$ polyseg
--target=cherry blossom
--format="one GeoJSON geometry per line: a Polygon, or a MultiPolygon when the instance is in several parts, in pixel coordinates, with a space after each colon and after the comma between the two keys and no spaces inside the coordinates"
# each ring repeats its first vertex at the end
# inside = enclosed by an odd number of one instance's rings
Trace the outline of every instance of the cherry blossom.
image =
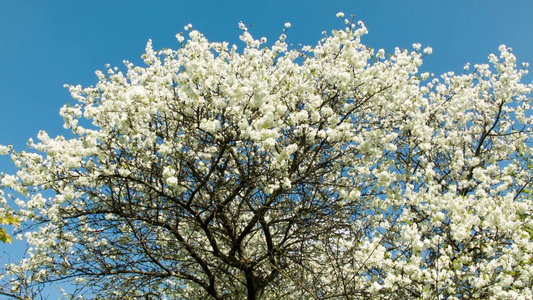
{"type": "Polygon", "coordinates": [[[97,72],[98,82],[93,87],[67,86],[76,104],[64,106],[59,113],[71,135],[52,137],[42,131],[25,152],[2,146],[0,152],[10,156],[18,170],[16,174],[2,174],[0,199],[14,198],[22,224],[20,234],[31,246],[26,259],[6,266],[1,294],[22,298],[31,297],[41,284],[66,281],[78,287],[71,296],[88,295],[105,298],[158,297],[173,299],[300,299],[304,298],[449,299],[528,299],[532,295],[533,229],[531,194],[532,121],[529,95],[533,85],[521,83],[527,64],[519,68],[510,48],[500,46],[498,55],[490,55],[488,64],[466,64],[462,75],[449,72],[439,76],[418,70],[432,49],[415,43],[412,50],[396,49],[392,54],[365,46],[361,40],[368,31],[363,22],[349,21],[345,29],[335,30],[314,45],[290,48],[285,41],[289,22],[278,40],[268,47],[265,38],[256,39],[241,22],[243,50],[224,42],[211,42],[189,24],[177,37],[179,48],[156,51],[149,40],[141,67],[127,61],[123,70],[111,67],[97,72]]]}

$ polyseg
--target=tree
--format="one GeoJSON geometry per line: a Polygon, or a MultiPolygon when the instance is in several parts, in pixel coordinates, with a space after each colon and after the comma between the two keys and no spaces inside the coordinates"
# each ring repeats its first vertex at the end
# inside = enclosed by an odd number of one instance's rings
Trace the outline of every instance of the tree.
{"type": "Polygon", "coordinates": [[[466,65],[464,74],[447,73],[438,78],[418,71],[424,56],[432,52],[415,43],[412,51],[397,49],[386,58],[384,50],[375,51],[360,42],[367,30],[363,23],[346,20],[347,27],[321,39],[317,45],[291,49],[286,42],[286,30],[271,47],[265,46],[266,39],[255,40],[241,23],[246,48],[239,52],[236,46],[210,41],[187,25],[188,40],[178,33],[179,48],[154,51],[149,40],[144,56],[145,68],[125,61],[126,73],[108,66],[107,73],[97,72],[99,81],[94,87],[67,86],[77,104],[64,106],[60,112],[73,137],[51,137],[40,131],[37,142],[29,141],[30,150],[18,152],[7,149],[18,169],[17,175],[3,175],[1,186],[23,196],[16,200],[30,247],[28,259],[6,267],[11,280],[10,294],[22,298],[29,285],[67,280],[79,287],[72,293],[111,298],[231,299],[370,298],[392,299],[525,298],[532,293],[532,208],[528,190],[533,177],[530,169],[532,122],[528,96],[533,86],[520,83],[526,68],[518,69],[511,49],[501,46],[499,56],[489,55],[490,64],[466,65]]]}

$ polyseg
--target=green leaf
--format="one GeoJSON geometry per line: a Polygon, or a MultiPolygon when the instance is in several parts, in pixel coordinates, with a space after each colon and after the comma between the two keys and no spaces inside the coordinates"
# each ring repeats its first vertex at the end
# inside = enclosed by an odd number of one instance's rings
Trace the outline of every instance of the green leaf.
{"type": "Polygon", "coordinates": [[[4,243],[12,243],[12,239],[10,235],[8,235],[5,231],[5,229],[1,228],[0,229],[0,241],[2,241],[4,243]]]}

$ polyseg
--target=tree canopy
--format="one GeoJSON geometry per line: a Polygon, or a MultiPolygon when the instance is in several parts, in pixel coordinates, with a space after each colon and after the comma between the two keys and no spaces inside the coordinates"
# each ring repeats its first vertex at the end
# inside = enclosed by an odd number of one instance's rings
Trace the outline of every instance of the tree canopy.
{"type": "Polygon", "coordinates": [[[266,38],[254,39],[244,24],[240,24],[245,48],[241,51],[225,42],[209,42],[201,33],[186,25],[186,34],[176,35],[181,47],[154,51],[150,40],[143,56],[145,67],[125,61],[125,70],[110,67],[104,72],[97,72],[98,83],[92,87],[68,86],[76,104],[63,106],[60,113],[71,136],[50,137],[43,130],[25,152],[3,147],[19,170],[15,175],[2,174],[1,188],[12,191],[22,223],[22,232],[31,246],[25,259],[7,266],[2,294],[22,298],[34,295],[44,283],[68,281],[76,287],[70,294],[104,298],[141,297],[148,299],[296,299],[309,298],[436,299],[527,298],[533,290],[532,202],[527,190],[531,187],[532,121],[529,95],[533,85],[520,83],[528,65],[518,67],[511,49],[501,45],[498,55],[490,55],[488,64],[465,65],[463,74],[449,72],[440,76],[418,71],[430,49],[414,43],[413,50],[396,49],[391,55],[364,45],[360,38],[368,32],[363,23],[345,19],[346,28],[333,31],[313,46],[291,47],[286,42],[286,30],[269,47],[266,38]]]}

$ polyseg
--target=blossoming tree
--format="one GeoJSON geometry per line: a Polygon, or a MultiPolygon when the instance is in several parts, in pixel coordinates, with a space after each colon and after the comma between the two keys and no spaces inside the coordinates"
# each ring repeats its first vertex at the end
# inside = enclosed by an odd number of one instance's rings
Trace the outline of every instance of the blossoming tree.
{"type": "Polygon", "coordinates": [[[211,42],[187,25],[188,38],[178,34],[179,49],[154,51],[148,41],[143,67],[125,61],[126,71],[108,67],[107,73],[97,72],[99,82],[93,87],[68,86],[76,104],[64,106],[60,112],[72,134],[53,138],[40,131],[37,141],[29,141],[30,150],[19,152],[7,147],[2,148],[19,168],[16,175],[2,174],[1,187],[12,192],[23,220],[22,231],[31,247],[25,260],[6,266],[3,294],[23,298],[40,284],[65,280],[76,286],[72,294],[117,298],[132,297],[182,299],[290,299],[313,298],[434,299],[527,298],[532,295],[533,278],[532,205],[527,191],[533,178],[530,166],[533,119],[529,110],[531,85],[520,83],[526,68],[516,68],[516,59],[508,48],[501,46],[499,56],[489,55],[490,64],[466,65],[464,74],[447,73],[439,77],[418,71],[424,56],[432,51],[415,43],[413,51],[396,49],[392,55],[363,45],[360,39],[367,31],[363,23],[345,20],[346,28],[323,38],[317,45],[291,49],[285,41],[286,31],[268,48],[265,38],[254,39],[243,24],[241,38],[247,46],[241,51],[227,43],[211,42]]]}

